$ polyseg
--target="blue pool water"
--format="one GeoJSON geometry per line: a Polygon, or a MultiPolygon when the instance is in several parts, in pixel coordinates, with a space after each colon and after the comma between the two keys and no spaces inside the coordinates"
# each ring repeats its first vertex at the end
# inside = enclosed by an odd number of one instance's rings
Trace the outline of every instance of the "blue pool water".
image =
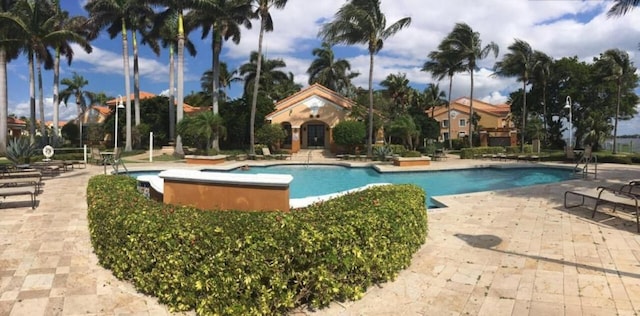
{"type": "MultiPolygon", "coordinates": [[[[371,168],[353,168],[331,165],[316,165],[312,166],[300,165],[278,165],[280,166],[252,167],[246,171],[238,169],[229,172],[236,173],[258,173],[289,174],[293,176],[293,180],[290,186],[290,198],[302,198],[339,192],[363,186],[372,183],[392,183],[397,184],[410,183],[415,184],[423,188],[429,197],[446,195],[504,189],[557,182],[572,179],[573,175],[570,170],[559,168],[489,168],[454,170],[438,171],[380,173],[371,168]]],[[[144,174],[149,174],[149,172],[129,173],[133,176],[144,174]]],[[[438,206],[429,199],[428,206],[433,207],[438,206]]]]}

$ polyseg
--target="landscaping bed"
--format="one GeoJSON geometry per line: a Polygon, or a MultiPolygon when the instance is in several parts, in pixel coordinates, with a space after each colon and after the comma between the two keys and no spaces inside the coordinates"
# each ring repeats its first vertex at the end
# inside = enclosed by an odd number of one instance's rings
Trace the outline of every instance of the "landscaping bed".
{"type": "Polygon", "coordinates": [[[425,241],[427,232],[427,216],[424,190],[414,185],[392,185],[376,187],[289,212],[204,211],[193,208],[167,205],[146,199],[136,191],[136,181],[130,177],[100,175],[91,179],[87,190],[89,226],[92,244],[100,263],[117,277],[132,282],[139,291],[155,296],[174,310],[194,310],[199,314],[254,315],[282,315],[297,307],[322,308],[334,301],[355,300],[361,298],[369,286],[395,279],[399,271],[409,266],[412,257],[425,241]]]}

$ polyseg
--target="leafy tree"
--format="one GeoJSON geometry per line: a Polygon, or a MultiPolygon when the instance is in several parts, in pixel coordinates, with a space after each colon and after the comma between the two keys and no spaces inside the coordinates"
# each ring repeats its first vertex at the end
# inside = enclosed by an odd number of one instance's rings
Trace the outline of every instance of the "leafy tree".
{"type": "Polygon", "coordinates": [[[287,137],[286,133],[283,127],[279,124],[265,124],[256,131],[256,139],[258,143],[267,145],[271,150],[275,151],[277,146],[287,137]]]}
{"type": "Polygon", "coordinates": [[[411,17],[405,17],[393,23],[387,27],[386,18],[380,7],[380,0],[350,0],[342,6],[336,14],[333,21],[324,25],[319,33],[323,38],[324,41],[331,43],[343,43],[349,45],[360,44],[364,44],[368,45],[370,59],[369,64],[369,99],[367,151],[367,155],[371,157],[374,136],[373,131],[374,124],[373,119],[373,77],[374,57],[383,47],[383,42],[390,37],[411,24],[411,17]]]}
{"type": "Polygon", "coordinates": [[[614,4],[607,13],[607,16],[612,17],[618,17],[624,15],[633,9],[638,6],[640,6],[640,0],[613,0],[614,4]]]}
{"type": "Polygon", "coordinates": [[[333,139],[336,144],[347,147],[351,151],[354,147],[359,145],[363,143],[363,140],[366,136],[366,128],[365,124],[360,121],[352,120],[344,121],[337,124],[333,129],[333,139]]]}
{"type": "Polygon", "coordinates": [[[419,143],[420,131],[416,125],[412,117],[408,115],[402,115],[397,118],[391,122],[388,128],[388,133],[393,137],[400,138],[407,149],[411,150],[415,150],[419,143]]]}

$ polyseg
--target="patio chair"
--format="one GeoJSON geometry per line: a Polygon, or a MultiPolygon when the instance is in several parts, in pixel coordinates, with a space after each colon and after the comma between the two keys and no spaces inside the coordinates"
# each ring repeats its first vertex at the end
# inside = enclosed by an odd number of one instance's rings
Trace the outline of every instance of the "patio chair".
{"type": "Polygon", "coordinates": [[[595,201],[591,218],[594,218],[599,206],[608,204],[613,206],[613,212],[615,212],[618,207],[625,208],[629,208],[635,211],[637,231],[640,233],[640,205],[638,202],[639,196],[617,189],[609,187],[599,187],[596,189],[569,190],[564,193],[564,208],[571,208],[585,205],[586,200],[593,200],[595,201]],[[581,199],[580,204],[568,204],[568,198],[569,196],[578,197],[581,199]]]}
{"type": "Polygon", "coordinates": [[[104,160],[103,157],[100,152],[99,148],[93,147],[91,149],[91,154],[90,161],[97,165],[102,165],[104,164],[104,160]]]}

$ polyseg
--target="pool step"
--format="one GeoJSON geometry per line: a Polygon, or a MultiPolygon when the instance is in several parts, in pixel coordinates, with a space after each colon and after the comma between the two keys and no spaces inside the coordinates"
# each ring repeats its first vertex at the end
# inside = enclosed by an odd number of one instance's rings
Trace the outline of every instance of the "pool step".
{"type": "Polygon", "coordinates": [[[312,162],[321,160],[325,160],[328,157],[332,157],[329,150],[323,149],[301,149],[299,152],[292,155],[291,160],[297,161],[308,162],[306,161],[312,162]]]}

